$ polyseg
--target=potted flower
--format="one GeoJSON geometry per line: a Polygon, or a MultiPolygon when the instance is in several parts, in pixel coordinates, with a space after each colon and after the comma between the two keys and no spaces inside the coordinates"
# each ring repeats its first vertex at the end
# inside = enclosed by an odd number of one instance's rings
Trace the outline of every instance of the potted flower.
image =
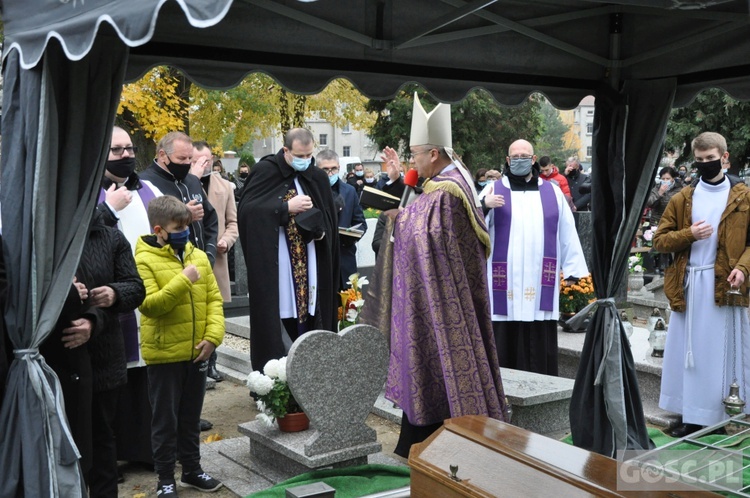
{"type": "Polygon", "coordinates": [[[350,288],[340,293],[341,301],[342,305],[338,308],[339,331],[358,322],[359,315],[364,304],[364,300],[362,296],[362,287],[369,283],[366,277],[361,276],[357,273],[349,276],[347,283],[350,288]]]}
{"type": "Polygon", "coordinates": [[[648,247],[652,247],[654,231],[648,221],[647,221],[642,224],[643,229],[643,233],[642,237],[644,242],[643,241],[643,246],[648,247]]]}
{"type": "Polygon", "coordinates": [[[309,420],[293,396],[286,379],[286,365],[287,357],[278,360],[274,359],[267,362],[262,373],[258,371],[251,372],[247,379],[247,385],[256,401],[257,408],[260,412],[257,418],[270,426],[276,421],[280,430],[287,432],[294,432],[304,430],[309,427],[309,420]]]}
{"type": "MultiPolygon", "coordinates": [[[[561,324],[564,331],[572,331],[567,324],[567,321],[589,304],[595,301],[596,298],[594,292],[593,280],[590,274],[573,282],[567,282],[561,272],[560,279],[559,310],[561,315],[561,324]]],[[[581,329],[585,330],[586,326],[585,320],[581,329]]]]}
{"type": "Polygon", "coordinates": [[[629,273],[634,274],[643,273],[643,261],[642,257],[640,253],[636,253],[629,257],[628,262],[629,273]]]}
{"type": "Polygon", "coordinates": [[[640,253],[637,253],[630,256],[628,260],[628,271],[629,269],[628,288],[630,292],[640,292],[644,285],[643,272],[643,260],[640,253]]]}

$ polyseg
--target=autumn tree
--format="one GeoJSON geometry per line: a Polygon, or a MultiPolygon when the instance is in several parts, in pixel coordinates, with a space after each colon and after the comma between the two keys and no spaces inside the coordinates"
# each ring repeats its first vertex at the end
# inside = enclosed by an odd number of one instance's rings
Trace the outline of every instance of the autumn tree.
{"type": "Polygon", "coordinates": [[[116,124],[131,132],[133,142],[139,149],[137,156],[140,170],[147,167],[155,155],[155,143],[168,132],[178,130],[182,131],[187,130],[187,106],[186,93],[189,87],[187,80],[175,69],[164,66],[160,66],[150,70],[138,81],[124,85],[118,107],[116,124]]]}
{"type": "MultiPolygon", "coordinates": [[[[539,98],[533,96],[518,107],[505,107],[498,104],[490,94],[483,90],[473,90],[461,102],[452,106],[452,128],[453,148],[472,171],[482,168],[503,169],[507,150],[514,140],[524,138],[535,144],[543,130],[539,98]]],[[[428,113],[438,103],[416,85],[408,85],[394,99],[386,101],[370,101],[368,109],[377,113],[377,119],[369,134],[381,150],[386,146],[395,147],[404,158],[408,158],[408,145],[411,127],[411,114],[413,106],[413,96],[415,89],[424,108],[428,113]]]]}
{"type": "Polygon", "coordinates": [[[560,165],[565,163],[566,158],[577,154],[579,147],[577,144],[571,144],[569,135],[570,127],[564,123],[558,110],[544,98],[540,97],[540,108],[543,132],[535,145],[535,151],[538,156],[549,156],[554,164],[560,165]]]}
{"type": "Polygon", "coordinates": [[[194,85],[191,91],[190,120],[193,134],[211,143],[238,149],[251,140],[278,133],[283,134],[293,127],[304,127],[306,119],[323,117],[337,127],[341,127],[348,123],[355,129],[369,129],[375,119],[375,115],[365,109],[368,101],[347,79],[335,79],[320,93],[313,95],[301,95],[290,92],[270,77],[260,72],[248,76],[238,86],[225,91],[207,90],[194,85]]]}
{"type": "Polygon", "coordinates": [[[740,170],[746,168],[750,157],[750,123],[747,118],[750,113],[750,102],[741,102],[734,99],[719,89],[710,89],[702,92],[688,105],[681,108],[673,109],[667,126],[666,149],[671,152],[678,153],[675,164],[691,163],[693,157],[691,146],[691,141],[702,132],[711,131],[719,133],[726,138],[732,167],[732,173],[736,173],[740,170]]]}

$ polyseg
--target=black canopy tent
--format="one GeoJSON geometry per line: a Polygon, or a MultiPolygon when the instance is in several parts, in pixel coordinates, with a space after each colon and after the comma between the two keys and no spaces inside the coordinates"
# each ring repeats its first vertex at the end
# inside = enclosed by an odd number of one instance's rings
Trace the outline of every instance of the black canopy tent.
{"type": "Polygon", "coordinates": [[[702,88],[718,86],[737,98],[750,99],[750,43],[747,0],[528,0],[322,0],[308,4],[294,0],[131,0],[125,3],[111,0],[7,0],[1,3],[5,30],[2,163],[3,251],[8,266],[9,300],[4,319],[16,352],[0,414],[0,468],[5,469],[0,496],[74,495],[81,486],[74,451],[62,419],[53,377],[36,350],[51,329],[61,308],[79,258],[105,157],[121,85],[159,63],[176,66],[201,86],[229,88],[251,71],[265,71],[293,92],[319,92],[333,77],[347,77],[369,98],[391,98],[406,82],[418,82],[440,101],[457,102],[473,87],[485,87],[501,104],[518,105],[532,92],[540,91],[558,108],[573,108],[585,95],[596,95],[593,162],[594,278],[600,305],[589,329],[571,407],[571,424],[576,444],[611,456],[614,450],[648,445],[633,364],[611,300],[625,272],[626,256],[659,158],[670,108],[687,103],[702,88]]]}

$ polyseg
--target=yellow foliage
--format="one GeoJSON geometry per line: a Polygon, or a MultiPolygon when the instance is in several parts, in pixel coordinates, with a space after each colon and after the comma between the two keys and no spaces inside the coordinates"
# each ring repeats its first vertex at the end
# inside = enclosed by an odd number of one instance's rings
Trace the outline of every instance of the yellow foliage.
{"type": "Polygon", "coordinates": [[[203,440],[204,443],[211,443],[213,442],[222,440],[223,438],[219,433],[215,433],[210,435],[203,440]]]}
{"type": "Polygon", "coordinates": [[[183,130],[185,113],[182,101],[178,94],[179,79],[173,71],[166,67],[162,66],[151,69],[144,77],[134,83],[124,85],[117,111],[119,116],[126,110],[130,111],[147,138],[158,138],[171,131],[183,130]]]}
{"type": "Polygon", "coordinates": [[[270,136],[291,126],[301,125],[307,119],[322,117],[338,127],[350,124],[353,129],[369,129],[375,122],[376,114],[366,111],[367,99],[348,80],[338,79],[331,81],[326,88],[316,95],[298,95],[286,91],[271,77],[262,73],[249,74],[239,85],[228,90],[209,90],[194,84],[190,86],[189,102],[179,93],[180,79],[175,70],[164,66],[152,69],[138,81],[124,86],[118,108],[118,116],[127,110],[133,114],[138,127],[143,130],[146,138],[159,138],[170,131],[183,130],[185,118],[189,118],[191,136],[196,139],[205,140],[212,145],[215,152],[220,154],[225,137],[231,136],[234,144],[243,144],[254,139],[270,136]]]}
{"type": "Polygon", "coordinates": [[[243,144],[251,140],[271,135],[294,126],[299,126],[307,119],[319,117],[328,120],[335,126],[341,127],[348,123],[355,129],[369,129],[374,123],[377,114],[368,112],[364,109],[368,101],[347,79],[335,79],[317,95],[299,95],[288,92],[269,76],[262,73],[248,75],[237,87],[224,91],[208,90],[195,85],[191,86],[190,119],[191,135],[204,139],[213,145],[220,145],[226,136],[232,135],[234,144],[243,144]]]}

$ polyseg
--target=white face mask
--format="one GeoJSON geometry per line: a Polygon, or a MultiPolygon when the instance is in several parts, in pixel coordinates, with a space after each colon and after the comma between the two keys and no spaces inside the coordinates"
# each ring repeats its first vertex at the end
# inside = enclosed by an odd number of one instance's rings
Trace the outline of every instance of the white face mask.
{"type": "Polygon", "coordinates": [[[375,179],[374,177],[368,177],[370,178],[365,178],[365,182],[369,184],[372,183],[374,183],[375,179]]]}

